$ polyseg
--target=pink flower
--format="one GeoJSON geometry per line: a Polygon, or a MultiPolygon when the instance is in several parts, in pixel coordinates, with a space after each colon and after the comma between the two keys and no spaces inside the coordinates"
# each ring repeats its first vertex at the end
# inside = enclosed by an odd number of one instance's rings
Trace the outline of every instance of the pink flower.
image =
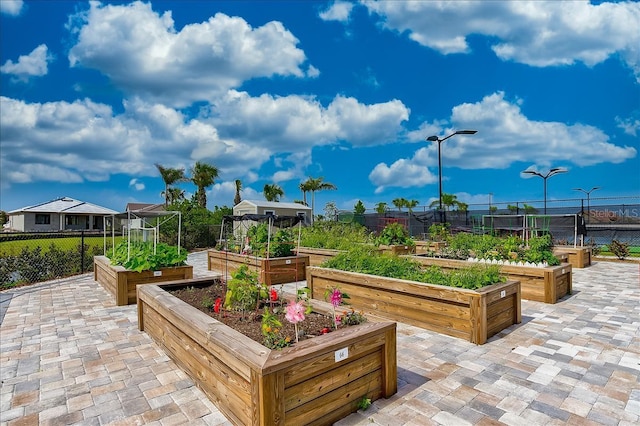
{"type": "Polygon", "coordinates": [[[290,323],[297,324],[305,319],[305,307],[303,301],[297,302],[293,300],[289,302],[286,308],[286,313],[285,317],[290,323]]]}
{"type": "Polygon", "coordinates": [[[331,293],[330,300],[333,307],[337,307],[341,305],[342,301],[342,294],[339,289],[335,288],[331,293]]]}

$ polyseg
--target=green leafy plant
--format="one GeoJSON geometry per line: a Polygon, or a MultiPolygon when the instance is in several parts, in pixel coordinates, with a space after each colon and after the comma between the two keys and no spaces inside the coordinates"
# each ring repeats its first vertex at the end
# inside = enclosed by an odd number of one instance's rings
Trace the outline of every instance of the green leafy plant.
{"type": "Polygon", "coordinates": [[[313,226],[302,228],[300,245],[304,247],[343,250],[348,249],[356,244],[366,244],[372,241],[371,235],[364,226],[354,223],[328,222],[316,222],[313,226]]]}
{"type": "Polygon", "coordinates": [[[371,405],[372,403],[371,399],[366,397],[367,396],[363,396],[358,402],[357,408],[364,411],[368,409],[371,405]]]}
{"type": "Polygon", "coordinates": [[[155,254],[153,245],[149,243],[132,243],[129,245],[126,241],[122,241],[115,247],[115,253],[111,255],[110,259],[112,265],[120,265],[132,271],[140,272],[147,270],[157,270],[162,268],[186,265],[187,255],[187,251],[183,249],[178,250],[178,247],[169,245],[162,243],[158,243],[155,248],[155,254]]]}
{"type": "Polygon", "coordinates": [[[227,284],[224,307],[231,310],[240,311],[244,317],[246,312],[255,309],[259,306],[260,299],[265,299],[269,296],[267,286],[258,282],[258,273],[249,270],[246,265],[242,265],[235,271],[231,275],[231,279],[227,284]]]}
{"type": "Polygon", "coordinates": [[[435,223],[430,226],[428,231],[429,237],[431,241],[446,241],[450,234],[449,228],[451,224],[447,223],[435,223]]]}
{"type": "Polygon", "coordinates": [[[471,289],[477,289],[488,285],[506,281],[497,265],[474,265],[462,269],[445,272],[440,267],[434,266],[425,269],[418,263],[408,258],[376,253],[361,246],[340,254],[324,262],[322,266],[329,268],[393,278],[403,279],[427,283],[471,289]]]}
{"type": "Polygon", "coordinates": [[[398,223],[389,223],[381,232],[376,239],[376,245],[404,245],[413,246],[416,244],[410,236],[408,231],[402,224],[398,223]]]}
{"type": "Polygon", "coordinates": [[[274,313],[270,312],[268,308],[265,308],[261,322],[261,327],[264,338],[263,345],[271,349],[280,349],[289,346],[291,343],[291,338],[287,336],[282,336],[281,333],[282,324],[274,313]]]}
{"type": "Polygon", "coordinates": [[[629,256],[630,252],[628,243],[618,241],[618,240],[613,239],[609,245],[609,251],[616,255],[618,259],[622,260],[629,256]]]}
{"type": "Polygon", "coordinates": [[[265,222],[250,227],[247,233],[252,252],[259,257],[267,257],[267,246],[269,249],[269,257],[287,257],[293,255],[294,244],[295,238],[292,230],[288,228],[279,229],[273,232],[271,236],[271,241],[269,241],[269,224],[265,222]]]}

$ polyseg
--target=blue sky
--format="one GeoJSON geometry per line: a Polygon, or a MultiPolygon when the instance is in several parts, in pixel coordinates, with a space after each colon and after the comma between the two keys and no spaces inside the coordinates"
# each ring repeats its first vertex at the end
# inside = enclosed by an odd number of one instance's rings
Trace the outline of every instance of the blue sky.
{"type": "MultiPolygon", "coordinates": [[[[1,0],[0,5],[0,89],[0,209],[7,211],[65,196],[122,211],[128,202],[162,202],[163,183],[154,164],[189,169],[197,160],[216,165],[221,173],[208,194],[208,207],[233,204],[235,179],[243,181],[242,199],[263,199],[262,187],[275,182],[285,190],[284,202],[302,198],[297,186],[308,177],[322,177],[339,189],[316,194],[316,214],[330,201],[349,211],[359,199],[369,208],[402,196],[425,206],[438,198],[438,145],[424,140],[430,135],[446,136],[459,129],[477,129],[475,136],[455,136],[442,143],[443,191],[469,204],[542,200],[543,179],[520,175],[527,168],[543,173],[555,166],[569,170],[548,180],[548,200],[583,197],[574,188],[602,187],[592,197],[640,196],[640,2],[412,1],[327,2],[318,1],[58,2],[1,0]]],[[[196,189],[188,183],[181,186],[189,197],[196,189]]]]}

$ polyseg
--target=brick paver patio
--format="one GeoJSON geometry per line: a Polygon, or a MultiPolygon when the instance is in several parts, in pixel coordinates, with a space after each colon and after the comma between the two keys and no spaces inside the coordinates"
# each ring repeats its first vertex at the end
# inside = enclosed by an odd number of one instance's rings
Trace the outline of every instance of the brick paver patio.
{"type": "MultiPolygon", "coordinates": [[[[338,425],[529,425],[635,425],[640,423],[640,265],[598,261],[589,268],[574,270],[573,282],[574,294],[553,305],[522,301],[523,323],[509,328],[482,346],[399,323],[398,328],[398,393],[391,398],[376,401],[367,411],[356,413],[340,421],[338,425]]],[[[184,373],[137,327],[136,306],[116,307],[112,297],[89,274],[2,293],[0,336],[0,425],[67,424],[89,425],[186,424],[226,425],[230,424],[184,373]]],[[[194,253],[188,258],[196,276],[208,275],[205,253],[194,253]]]]}

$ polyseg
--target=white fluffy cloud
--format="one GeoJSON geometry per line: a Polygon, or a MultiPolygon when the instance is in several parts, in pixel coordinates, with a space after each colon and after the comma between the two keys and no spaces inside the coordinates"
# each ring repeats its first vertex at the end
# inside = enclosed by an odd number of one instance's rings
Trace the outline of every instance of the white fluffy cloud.
{"type": "Polygon", "coordinates": [[[321,12],[319,16],[322,20],[331,21],[348,22],[354,3],[350,2],[342,1],[335,1],[329,8],[321,12]]]}
{"type": "Polygon", "coordinates": [[[129,187],[131,187],[135,189],[137,191],[141,191],[145,189],[145,184],[137,179],[135,178],[133,179],[131,179],[129,183],[129,187]]]}
{"type": "Polygon", "coordinates": [[[23,0],[0,0],[0,13],[13,16],[17,16],[21,13],[23,6],[23,0]]]}
{"type": "Polygon", "coordinates": [[[231,88],[237,87],[250,78],[275,76],[316,77],[320,72],[310,65],[305,72],[302,67],[306,59],[303,51],[296,47],[298,39],[279,22],[273,21],[254,29],[244,19],[219,13],[202,23],[189,24],[178,30],[169,11],[161,15],[154,11],[149,3],[135,2],[128,5],[103,5],[93,1],[89,10],[71,17],[68,27],[77,39],[69,53],[70,65],[97,69],[128,93],[174,106],[186,106],[195,101],[207,101],[231,88]]]}
{"type": "MultiPolygon", "coordinates": [[[[581,167],[604,163],[620,163],[638,155],[634,147],[620,147],[610,142],[609,137],[599,129],[588,125],[537,121],[528,119],[521,109],[520,102],[508,102],[503,92],[497,92],[476,103],[464,103],[453,108],[450,119],[451,127],[438,132],[414,132],[408,135],[416,139],[420,133],[424,142],[424,136],[432,133],[444,136],[458,129],[476,129],[479,133],[469,136],[457,135],[442,143],[441,150],[442,162],[448,166],[465,169],[487,169],[506,168],[517,162],[534,162],[541,167],[550,167],[555,161],[570,162],[581,167]]],[[[421,186],[434,181],[433,175],[428,171],[428,167],[437,167],[437,144],[433,143],[417,150],[411,159],[400,159],[389,165],[383,163],[377,164],[368,177],[377,187],[377,193],[390,186],[421,186]]],[[[425,123],[421,128],[433,130],[434,124],[425,123]]]]}
{"type": "Polygon", "coordinates": [[[443,2],[439,1],[409,2],[373,1],[364,0],[369,11],[380,16],[386,28],[400,32],[407,32],[414,41],[443,53],[465,53],[469,51],[467,37],[472,34],[480,34],[497,39],[492,48],[498,57],[534,66],[568,65],[579,61],[591,67],[618,53],[640,79],[640,2],[624,2],[592,4],[588,1],[501,1],[494,2],[468,1],[443,2]]]}
{"type": "Polygon", "coordinates": [[[6,183],[38,181],[44,179],[41,171],[48,167],[64,172],[48,172],[47,176],[59,176],[63,182],[102,181],[119,172],[133,176],[155,176],[154,162],[173,167],[189,167],[194,161],[207,161],[219,166],[222,180],[240,178],[255,181],[257,172],[268,160],[280,161],[282,171],[271,178],[279,182],[303,176],[304,167],[311,163],[311,151],[314,146],[339,142],[343,139],[362,145],[379,144],[394,140],[408,116],[408,110],[398,101],[369,105],[361,104],[350,98],[336,97],[326,109],[317,100],[294,96],[276,98],[266,95],[254,99],[243,92],[231,92],[208,116],[189,118],[179,111],[161,104],[149,103],[137,98],[125,101],[123,114],[115,114],[110,106],[93,102],[87,99],[70,102],[29,103],[6,97],[0,98],[2,180],[6,183]]]}
{"type": "Polygon", "coordinates": [[[16,63],[8,59],[4,65],[0,66],[0,72],[12,75],[19,80],[25,81],[34,76],[45,76],[48,72],[48,63],[53,60],[53,56],[49,54],[46,44],[41,44],[27,55],[21,55],[16,63]]]}
{"type": "Polygon", "coordinates": [[[368,105],[361,103],[355,99],[337,95],[326,108],[313,98],[294,95],[283,97],[276,97],[266,94],[256,97],[251,97],[245,92],[230,91],[226,97],[218,101],[212,110],[210,120],[225,137],[254,141],[274,152],[286,152],[295,153],[309,150],[313,146],[330,144],[344,140],[355,146],[367,146],[383,144],[396,140],[398,134],[402,129],[402,122],[408,119],[409,111],[403,103],[397,100],[368,105]]]}

